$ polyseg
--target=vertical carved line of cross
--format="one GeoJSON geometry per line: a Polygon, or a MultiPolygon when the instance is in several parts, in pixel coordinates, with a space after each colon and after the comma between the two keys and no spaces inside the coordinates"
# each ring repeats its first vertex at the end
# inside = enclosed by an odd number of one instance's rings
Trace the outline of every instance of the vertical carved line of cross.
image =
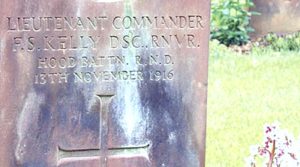
{"type": "Polygon", "coordinates": [[[114,96],[115,95],[109,94],[105,95],[96,95],[97,97],[100,101],[100,109],[96,112],[99,112],[99,142],[100,148],[90,149],[66,149],[59,146],[58,147],[58,157],[57,155],[58,161],[57,159],[58,165],[58,167],[61,161],[65,159],[71,158],[92,157],[96,157],[100,156],[100,167],[107,167],[108,163],[108,157],[111,156],[140,156],[145,157],[149,162],[148,156],[150,144],[149,142],[144,143],[146,144],[131,146],[126,146],[109,148],[108,146],[109,140],[108,135],[109,137],[109,107],[114,96]]]}
{"type": "Polygon", "coordinates": [[[99,113],[100,114],[99,127],[100,145],[100,167],[105,167],[107,166],[107,162],[108,140],[108,135],[109,131],[108,127],[109,121],[108,122],[109,105],[114,95],[98,95],[96,96],[100,99],[100,103],[101,107],[99,113]]]}

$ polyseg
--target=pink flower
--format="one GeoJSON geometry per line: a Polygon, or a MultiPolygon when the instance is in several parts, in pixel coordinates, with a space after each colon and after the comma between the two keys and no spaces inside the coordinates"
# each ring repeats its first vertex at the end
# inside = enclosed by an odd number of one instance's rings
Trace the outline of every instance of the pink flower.
{"type": "Polygon", "coordinates": [[[267,167],[271,167],[274,165],[277,167],[300,167],[300,140],[296,142],[295,141],[294,136],[287,131],[285,130],[280,129],[279,125],[280,124],[276,122],[270,125],[266,125],[264,128],[264,135],[263,144],[260,146],[255,145],[250,147],[251,157],[247,160],[251,160],[249,164],[253,167],[257,166],[257,165],[254,159],[258,157],[266,160],[266,165],[267,167]]]}

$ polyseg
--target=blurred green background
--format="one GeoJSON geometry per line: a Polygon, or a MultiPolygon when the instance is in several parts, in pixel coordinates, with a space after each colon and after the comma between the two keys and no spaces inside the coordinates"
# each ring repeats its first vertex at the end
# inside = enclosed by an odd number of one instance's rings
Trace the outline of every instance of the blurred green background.
{"type": "Polygon", "coordinates": [[[217,42],[211,42],[211,49],[209,67],[208,107],[207,142],[206,167],[236,167],[245,166],[244,159],[250,155],[250,145],[262,143],[263,135],[263,128],[264,124],[271,123],[275,121],[279,121],[282,127],[294,133],[295,137],[298,137],[300,131],[299,127],[300,115],[300,52],[277,52],[270,50],[259,49],[247,55],[244,55],[231,51],[224,46],[220,46],[217,42]]]}
{"type": "MultiPolygon", "coordinates": [[[[241,167],[245,166],[245,158],[250,155],[250,145],[261,144],[263,139],[263,129],[264,125],[278,121],[281,127],[293,133],[296,138],[300,133],[299,123],[300,113],[300,44],[293,41],[299,41],[300,35],[279,36],[271,34],[251,42],[249,36],[241,38],[242,42],[237,42],[229,43],[221,40],[225,37],[219,38],[211,38],[210,46],[208,103],[206,164],[207,167],[241,167]],[[233,51],[232,46],[236,44],[236,47],[241,48],[248,43],[247,53],[233,51]]],[[[212,6],[212,28],[211,37],[220,30],[223,25],[216,26],[216,20],[222,24],[222,18],[215,18],[214,14],[220,12],[215,10],[223,10],[212,6]]],[[[244,30],[249,34],[247,30],[248,24],[241,24],[236,27],[243,26],[245,27],[234,31],[244,30]]],[[[226,0],[219,1],[212,0],[213,4],[223,4],[226,0]]],[[[242,4],[238,10],[247,10],[242,4]]],[[[246,15],[243,17],[249,17],[240,20],[248,20],[250,16],[246,15]]],[[[229,20],[235,17],[231,15],[232,18],[225,18],[229,20]]],[[[234,37],[238,40],[240,36],[234,37]]],[[[230,31],[234,30],[231,27],[230,31]]]]}

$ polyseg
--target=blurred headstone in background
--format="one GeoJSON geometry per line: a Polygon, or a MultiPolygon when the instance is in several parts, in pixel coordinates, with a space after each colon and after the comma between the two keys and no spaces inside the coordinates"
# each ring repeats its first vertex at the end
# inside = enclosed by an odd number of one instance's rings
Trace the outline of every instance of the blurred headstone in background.
{"type": "Polygon", "coordinates": [[[295,32],[300,30],[300,0],[253,0],[254,4],[255,2],[255,7],[252,8],[252,11],[255,11],[260,13],[260,15],[256,16],[252,16],[251,23],[251,27],[255,28],[255,32],[251,34],[252,38],[257,38],[265,35],[268,33],[273,32],[278,34],[282,34],[295,32]]]}

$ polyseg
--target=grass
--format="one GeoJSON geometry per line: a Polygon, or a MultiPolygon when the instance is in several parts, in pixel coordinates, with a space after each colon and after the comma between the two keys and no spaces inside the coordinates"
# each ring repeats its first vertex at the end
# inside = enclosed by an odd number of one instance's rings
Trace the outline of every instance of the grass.
{"type": "Polygon", "coordinates": [[[241,167],[245,166],[244,159],[249,156],[251,145],[262,143],[263,133],[263,126],[268,123],[272,123],[276,121],[280,122],[281,127],[291,132],[298,138],[300,130],[299,126],[300,118],[300,52],[276,52],[269,50],[255,49],[250,55],[242,55],[229,51],[226,47],[218,45],[216,42],[212,42],[211,49],[209,72],[208,107],[207,140],[206,167],[241,167]]]}

